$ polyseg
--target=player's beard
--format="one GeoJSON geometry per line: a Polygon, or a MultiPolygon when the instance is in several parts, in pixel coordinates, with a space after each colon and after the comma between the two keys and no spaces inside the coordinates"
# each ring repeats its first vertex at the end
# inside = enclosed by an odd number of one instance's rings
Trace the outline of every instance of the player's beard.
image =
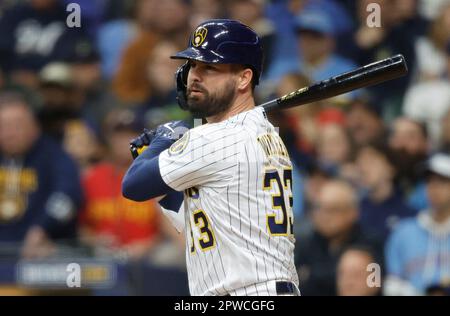
{"type": "Polygon", "coordinates": [[[232,80],[228,80],[223,89],[218,89],[215,93],[211,93],[197,83],[193,83],[187,90],[187,101],[189,110],[195,118],[204,118],[218,115],[227,111],[231,106],[236,94],[235,89],[237,84],[232,80]],[[200,91],[202,95],[191,95],[192,88],[193,89],[200,91]]]}

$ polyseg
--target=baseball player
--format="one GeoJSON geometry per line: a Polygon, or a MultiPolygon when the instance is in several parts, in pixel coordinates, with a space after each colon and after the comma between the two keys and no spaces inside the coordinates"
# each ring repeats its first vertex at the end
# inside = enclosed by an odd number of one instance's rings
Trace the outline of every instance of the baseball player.
{"type": "Polygon", "coordinates": [[[197,117],[205,118],[207,123],[182,133],[186,126],[181,122],[171,122],[159,127],[155,131],[145,132],[130,144],[135,150],[148,146],[134,161],[123,180],[123,194],[128,198],[139,201],[164,196],[160,203],[179,230],[184,230],[186,238],[186,256],[190,293],[196,295],[299,295],[297,274],[294,264],[294,248],[292,200],[292,165],[285,146],[274,127],[268,120],[263,109],[255,106],[253,91],[260,78],[262,59],[261,41],[252,29],[235,20],[208,20],[199,25],[191,35],[188,48],[170,57],[187,61],[176,72],[178,99],[180,106],[197,117]],[[182,201],[178,196],[183,192],[182,201]]]}

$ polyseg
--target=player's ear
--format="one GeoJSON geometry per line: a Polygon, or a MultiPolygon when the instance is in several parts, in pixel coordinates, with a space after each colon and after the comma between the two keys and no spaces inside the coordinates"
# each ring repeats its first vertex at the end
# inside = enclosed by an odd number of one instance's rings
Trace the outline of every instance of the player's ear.
{"type": "Polygon", "coordinates": [[[249,85],[251,88],[251,83],[253,76],[253,72],[251,68],[243,68],[239,73],[238,84],[237,86],[239,90],[245,90],[249,85]]]}

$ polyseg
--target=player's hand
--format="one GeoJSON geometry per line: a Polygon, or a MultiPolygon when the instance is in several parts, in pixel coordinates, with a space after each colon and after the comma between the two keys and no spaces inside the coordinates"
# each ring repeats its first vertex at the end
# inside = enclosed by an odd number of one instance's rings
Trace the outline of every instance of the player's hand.
{"type": "Polygon", "coordinates": [[[166,139],[171,141],[167,143],[172,144],[183,136],[185,132],[189,130],[190,126],[184,121],[172,121],[159,126],[155,129],[150,131],[145,129],[141,135],[134,139],[130,143],[130,150],[134,159],[142,153],[145,149],[149,147],[154,140],[159,139],[166,139]]]}
{"type": "Polygon", "coordinates": [[[154,136],[156,131],[152,130],[144,129],[143,133],[141,134],[130,142],[130,149],[133,159],[136,159],[150,144],[154,136]]]}
{"type": "Polygon", "coordinates": [[[190,128],[190,126],[184,121],[179,120],[177,121],[172,121],[158,126],[155,132],[155,134],[153,140],[159,138],[163,138],[170,139],[173,143],[182,137],[186,131],[187,132],[190,128]]]}

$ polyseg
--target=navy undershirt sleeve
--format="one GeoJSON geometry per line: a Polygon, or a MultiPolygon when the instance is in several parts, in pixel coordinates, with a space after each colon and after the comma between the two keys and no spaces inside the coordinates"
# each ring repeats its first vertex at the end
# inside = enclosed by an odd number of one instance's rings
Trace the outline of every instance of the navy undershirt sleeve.
{"type": "Polygon", "coordinates": [[[171,207],[168,209],[175,210],[173,204],[182,199],[182,193],[176,191],[169,187],[164,181],[161,176],[159,166],[159,154],[173,143],[172,140],[165,138],[160,138],[155,140],[150,144],[152,145],[136,158],[126,173],[122,182],[122,193],[124,197],[136,201],[145,201],[162,195],[169,194],[169,195],[159,202],[164,207],[164,204],[171,207]]]}

